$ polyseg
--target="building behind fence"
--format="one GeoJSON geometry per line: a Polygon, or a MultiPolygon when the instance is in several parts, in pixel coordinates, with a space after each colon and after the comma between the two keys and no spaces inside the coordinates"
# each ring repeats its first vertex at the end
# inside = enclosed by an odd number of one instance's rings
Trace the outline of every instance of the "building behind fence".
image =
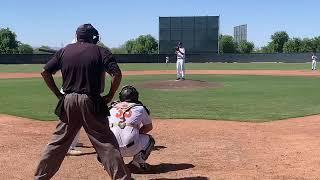
{"type": "Polygon", "coordinates": [[[245,24],[243,25],[235,26],[234,29],[234,41],[238,43],[240,43],[242,41],[247,41],[247,24],[245,24]]]}

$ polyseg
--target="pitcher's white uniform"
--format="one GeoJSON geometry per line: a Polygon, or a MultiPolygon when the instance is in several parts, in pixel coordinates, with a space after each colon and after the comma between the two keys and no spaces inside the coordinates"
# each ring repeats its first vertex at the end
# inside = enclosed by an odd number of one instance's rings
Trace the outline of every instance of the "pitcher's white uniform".
{"type": "Polygon", "coordinates": [[[177,59],[176,65],[177,73],[177,79],[184,79],[185,77],[185,48],[181,47],[179,47],[179,52],[178,50],[176,51],[177,59]]]}
{"type": "Polygon", "coordinates": [[[317,55],[316,57],[313,53],[311,60],[312,58],[312,70],[316,70],[317,68],[316,69],[317,63],[317,55]]]}
{"type": "Polygon", "coordinates": [[[123,157],[132,157],[141,151],[147,149],[150,142],[150,136],[146,134],[140,134],[138,129],[144,125],[151,124],[152,122],[146,110],[142,105],[138,105],[134,103],[124,102],[120,102],[111,108],[110,112],[109,123],[111,131],[113,132],[118,142],[120,149],[120,151],[123,157]]]}

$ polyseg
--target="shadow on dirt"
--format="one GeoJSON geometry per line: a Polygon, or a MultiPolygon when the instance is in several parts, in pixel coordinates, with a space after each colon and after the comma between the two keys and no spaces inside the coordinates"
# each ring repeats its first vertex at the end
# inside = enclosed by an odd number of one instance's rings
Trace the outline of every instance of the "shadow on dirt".
{"type": "Polygon", "coordinates": [[[142,170],[137,168],[133,165],[132,164],[128,164],[127,166],[131,173],[136,174],[158,174],[170,172],[175,171],[183,170],[192,168],[196,167],[194,165],[186,163],[173,164],[169,163],[160,163],[162,164],[154,165],[148,165],[150,166],[146,169],[148,170],[142,170]]]}
{"type": "Polygon", "coordinates": [[[75,147],[87,148],[88,149],[93,148],[92,144],[91,146],[81,145],[83,146],[77,146],[75,147]]]}
{"type": "MultiPolygon", "coordinates": [[[[97,154],[95,151],[93,152],[83,152],[78,155],[72,155],[75,156],[83,156],[90,155],[97,154]]],[[[70,156],[70,155],[69,154],[69,156],[70,156]]]]}
{"type": "MultiPolygon", "coordinates": [[[[97,154],[94,150],[93,152],[84,152],[78,155],[72,155],[75,156],[84,156],[88,155],[97,154]]],[[[153,151],[159,151],[168,147],[164,146],[154,146],[153,151]]],[[[78,147],[85,148],[89,148],[89,149],[94,147],[90,146],[87,146],[81,145],[83,146],[76,146],[78,147]]]]}
{"type": "Polygon", "coordinates": [[[168,148],[165,146],[154,146],[152,150],[155,151],[159,151],[163,149],[164,149],[168,148]]]}
{"type": "Polygon", "coordinates": [[[198,176],[196,177],[190,177],[176,178],[161,178],[149,179],[152,180],[209,180],[209,178],[208,177],[198,176]]]}

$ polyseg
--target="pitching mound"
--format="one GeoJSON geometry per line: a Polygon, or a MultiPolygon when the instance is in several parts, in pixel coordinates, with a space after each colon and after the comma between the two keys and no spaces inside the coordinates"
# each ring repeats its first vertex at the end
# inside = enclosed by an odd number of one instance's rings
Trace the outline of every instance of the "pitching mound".
{"type": "Polygon", "coordinates": [[[182,91],[189,90],[201,89],[210,88],[218,88],[223,86],[223,84],[221,83],[208,82],[199,80],[178,80],[180,81],[174,80],[166,80],[162,81],[152,81],[141,84],[139,86],[146,88],[161,90],[184,90],[182,91]]]}

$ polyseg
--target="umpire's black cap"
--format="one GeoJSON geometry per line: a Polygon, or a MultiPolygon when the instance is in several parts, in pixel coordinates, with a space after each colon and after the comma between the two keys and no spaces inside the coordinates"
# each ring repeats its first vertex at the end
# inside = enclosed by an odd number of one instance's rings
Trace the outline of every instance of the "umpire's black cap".
{"type": "Polygon", "coordinates": [[[97,30],[90,24],[82,24],[84,25],[80,25],[77,29],[76,31],[77,39],[79,40],[83,40],[87,41],[89,40],[93,40],[94,43],[97,43],[99,39],[99,34],[97,30]]]}

